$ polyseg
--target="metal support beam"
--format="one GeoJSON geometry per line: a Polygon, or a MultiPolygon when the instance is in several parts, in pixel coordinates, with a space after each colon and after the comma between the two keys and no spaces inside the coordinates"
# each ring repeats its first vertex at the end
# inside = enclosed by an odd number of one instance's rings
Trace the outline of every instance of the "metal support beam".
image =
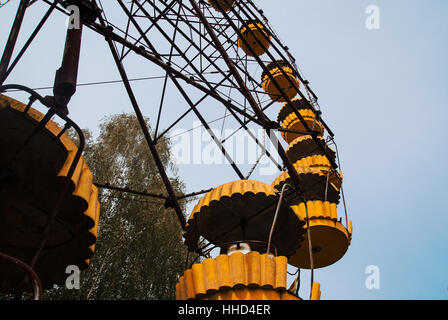
{"type": "Polygon", "coordinates": [[[23,20],[29,1],[30,0],[21,0],[19,6],[12,28],[1,59],[0,64],[0,84],[1,86],[6,78],[6,74],[16,43],[20,30],[23,20]]]}
{"type": "Polygon", "coordinates": [[[215,34],[213,29],[199,7],[195,0],[190,0],[191,3],[197,15],[206,29],[219,52],[228,66],[230,71],[240,86],[242,91],[259,120],[261,121],[271,140],[275,147],[277,148],[279,155],[288,171],[293,182],[299,194],[303,197],[303,193],[300,188],[300,180],[298,174],[283,148],[276,137],[270,133],[272,131],[269,127],[269,120],[260,108],[260,107],[254,99],[241,76],[235,66],[233,62],[215,34]]]}
{"type": "Polygon", "coordinates": [[[68,113],[67,104],[76,91],[78,72],[80,52],[81,47],[82,31],[83,26],[81,22],[78,28],[72,28],[68,26],[65,45],[61,67],[56,72],[53,91],[56,103],[60,106],[62,112],[67,115],[68,113]]]}
{"type": "MultiPolygon", "coordinates": [[[[106,37],[109,46],[119,72],[121,76],[132,105],[147,142],[149,148],[165,186],[169,195],[170,204],[172,205],[176,213],[181,224],[182,229],[185,229],[186,221],[182,210],[176,198],[174,190],[166,172],[155,145],[152,139],[140,109],[136,98],[132,89],[126,72],[122,64],[118,53],[111,39],[106,37]]],[[[107,28],[102,17],[99,17],[102,28],[107,28]]]]}

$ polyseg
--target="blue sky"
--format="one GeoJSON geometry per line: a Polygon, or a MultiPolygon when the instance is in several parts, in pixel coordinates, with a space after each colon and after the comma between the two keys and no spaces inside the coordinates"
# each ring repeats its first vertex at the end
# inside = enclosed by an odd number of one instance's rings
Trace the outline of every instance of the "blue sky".
{"type": "MultiPolygon", "coordinates": [[[[299,67],[318,96],[325,120],[334,132],[340,153],[347,207],[354,227],[353,241],[345,257],[334,265],[315,272],[315,280],[321,283],[322,299],[448,299],[448,211],[444,204],[448,179],[446,142],[448,137],[446,127],[448,92],[447,70],[448,40],[448,2],[444,0],[370,0],[335,0],[285,0],[279,1],[257,0],[258,6],[263,9],[271,24],[297,61],[299,67]],[[380,267],[380,290],[368,290],[365,285],[365,268],[371,264],[380,267]],[[380,10],[380,30],[368,30],[365,26],[366,15],[365,10],[368,5],[376,5],[380,10]]],[[[52,86],[54,71],[59,67],[64,38],[64,16],[56,14],[30,49],[35,55],[26,55],[7,83],[19,83],[34,87],[52,86]]],[[[132,111],[120,83],[112,86],[80,87],[71,104],[71,116],[80,126],[97,132],[97,123],[104,115],[132,111]]],[[[86,30],[80,67],[79,83],[119,79],[106,45],[101,37],[86,30]]],[[[178,169],[191,192],[237,179],[226,166],[212,166],[201,169],[201,174],[186,165],[178,169]]],[[[13,0],[0,10],[0,20],[4,22],[0,31],[0,44],[3,48],[18,1],[13,0]]],[[[31,8],[24,25],[25,34],[35,25],[46,6],[37,4],[31,8]]],[[[137,63],[131,67],[130,77],[151,76],[151,72],[137,63]]],[[[148,83],[134,83],[137,92],[149,90],[156,96],[160,91],[159,87],[148,87],[148,83]]],[[[257,174],[253,177],[270,184],[279,172],[267,177],[257,174]]],[[[309,273],[303,272],[303,295],[307,296],[309,273]]],[[[152,118],[154,114],[150,109],[143,107],[144,114],[152,118]]]]}
{"type": "Polygon", "coordinates": [[[315,273],[322,284],[325,297],[337,298],[396,299],[447,299],[448,295],[446,268],[448,260],[447,211],[444,207],[443,187],[447,177],[445,141],[447,136],[444,123],[447,115],[446,106],[448,96],[446,70],[448,25],[446,18],[448,3],[441,1],[329,1],[297,2],[293,8],[269,6],[268,1],[260,1],[266,13],[272,13],[271,22],[290,48],[317,94],[326,118],[336,135],[340,152],[349,213],[354,225],[353,243],[345,257],[333,266],[315,273]],[[377,291],[366,290],[364,268],[369,264],[378,265],[381,271],[381,289],[377,291]],[[381,13],[381,30],[367,30],[364,26],[365,8],[371,4],[378,5],[381,13]],[[298,31],[297,42],[287,36],[291,27],[298,31]]]}

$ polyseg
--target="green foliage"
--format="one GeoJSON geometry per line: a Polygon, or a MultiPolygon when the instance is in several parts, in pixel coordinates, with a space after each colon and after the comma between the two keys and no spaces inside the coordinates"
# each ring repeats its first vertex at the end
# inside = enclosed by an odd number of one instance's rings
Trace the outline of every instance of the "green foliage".
{"type": "MultiPolygon", "coordinates": [[[[81,290],[68,290],[64,288],[56,288],[46,293],[47,299],[173,299],[177,281],[185,269],[187,252],[182,240],[182,229],[173,210],[165,208],[161,200],[113,191],[100,189],[101,214],[99,232],[94,256],[88,269],[81,273],[81,290]]],[[[159,194],[166,192],[145,139],[135,116],[126,114],[119,114],[108,118],[101,124],[99,137],[94,141],[86,130],[86,144],[84,155],[97,183],[126,187],[136,190],[159,194]]],[[[176,193],[183,194],[184,186],[177,176],[170,154],[170,146],[168,140],[162,140],[156,145],[163,164],[175,178],[170,179],[176,193]]],[[[185,209],[185,203],[181,203],[181,207],[185,209]]]]}

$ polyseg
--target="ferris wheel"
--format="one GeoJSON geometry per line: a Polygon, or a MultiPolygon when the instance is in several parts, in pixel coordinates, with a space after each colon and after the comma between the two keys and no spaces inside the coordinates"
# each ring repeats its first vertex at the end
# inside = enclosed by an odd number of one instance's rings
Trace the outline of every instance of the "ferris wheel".
{"type": "MultiPolygon", "coordinates": [[[[325,121],[316,95],[296,64],[292,54],[270,25],[263,11],[251,0],[141,0],[137,1],[65,0],[40,0],[49,7],[21,49],[16,44],[26,12],[36,1],[21,0],[0,63],[0,144],[3,151],[0,157],[0,216],[2,220],[0,243],[0,273],[8,276],[0,281],[0,291],[20,292],[28,288],[27,282],[34,281],[37,299],[41,290],[64,281],[66,265],[77,265],[82,270],[87,268],[93,255],[101,215],[97,188],[112,188],[124,192],[138,192],[145,196],[162,198],[178,217],[187,249],[203,258],[187,267],[175,290],[177,299],[299,299],[295,286],[287,287],[287,266],[312,270],[329,266],[343,257],[351,243],[352,229],[345,204],[337,145],[333,133],[325,121]],[[78,69],[83,32],[86,28],[102,36],[118,71],[164,185],[163,196],[119,187],[96,184],[83,155],[84,140],[82,129],[69,116],[71,97],[76,94],[78,69]],[[204,188],[179,197],[175,192],[156,148],[157,142],[178,127],[188,117],[196,119],[207,131],[233,172],[226,183],[207,188],[214,180],[204,181],[204,188]],[[69,20],[61,67],[56,73],[52,96],[43,96],[22,84],[10,84],[8,79],[45,24],[55,15],[67,15],[69,20]],[[257,147],[257,152],[271,161],[278,170],[278,176],[269,184],[251,179],[254,168],[240,166],[224,143],[229,138],[216,135],[210,125],[216,121],[207,110],[223,112],[222,127],[237,128],[230,135],[244,131],[257,147]],[[145,121],[141,103],[143,96],[132,88],[128,68],[137,59],[140,68],[157,67],[163,84],[151,131],[145,121]],[[190,214],[182,210],[179,200],[194,196],[201,197],[190,214]],[[253,128],[264,130],[266,139],[275,147],[275,152],[267,150],[265,141],[253,133],[253,128]],[[29,97],[29,101],[17,101],[7,94],[12,91],[20,91],[29,97]],[[166,97],[175,93],[186,107],[169,104],[166,97]],[[80,142],[78,146],[65,134],[71,128],[75,129],[80,142]],[[62,127],[52,121],[55,116],[63,123],[62,127]],[[216,249],[220,252],[215,258],[210,253],[216,249]],[[22,268],[29,274],[24,279],[22,268]]],[[[311,280],[312,299],[319,299],[319,285],[311,280]]]]}

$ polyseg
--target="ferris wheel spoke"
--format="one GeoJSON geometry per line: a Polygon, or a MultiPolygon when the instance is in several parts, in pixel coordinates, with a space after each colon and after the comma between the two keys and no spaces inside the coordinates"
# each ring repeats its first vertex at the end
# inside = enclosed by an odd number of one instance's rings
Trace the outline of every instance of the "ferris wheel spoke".
{"type": "MultiPolygon", "coordinates": [[[[126,201],[141,201],[163,206],[176,214],[188,249],[210,259],[216,247],[226,260],[236,252],[245,259],[260,254],[271,260],[282,260],[281,269],[287,264],[311,269],[311,291],[316,296],[314,284],[314,269],[334,263],[344,254],[351,240],[352,228],[347,212],[340,168],[338,148],[333,133],[322,118],[318,99],[295,60],[260,9],[250,0],[121,0],[113,1],[91,0],[42,0],[50,6],[15,58],[14,48],[26,8],[37,1],[21,0],[0,64],[0,86],[14,68],[54,11],[59,11],[72,19],[71,4],[80,7],[80,30],[68,30],[62,67],[78,62],[82,28],[88,28],[105,40],[120,78],[116,79],[93,79],[89,82],[78,83],[74,70],[67,70],[69,81],[55,81],[55,85],[40,89],[53,89],[55,97],[35,95],[43,105],[60,101],[56,85],[69,84],[71,89],[81,86],[122,83],[148,149],[154,168],[145,172],[147,181],[154,182],[150,190],[160,190],[160,194],[121,187],[117,177],[110,176],[111,182],[95,181],[81,155],[85,140],[77,125],[80,142],[68,171],[67,181],[79,173],[81,180],[93,183],[86,188],[86,199],[82,203],[95,210],[86,213],[79,207],[79,214],[87,215],[79,232],[89,235],[89,242],[97,239],[99,213],[98,194],[91,196],[97,188],[106,189],[105,196],[126,201]],[[217,170],[224,170],[221,179],[239,179],[214,188],[193,192],[186,188],[176,190],[181,177],[159,151],[163,143],[163,152],[170,152],[170,143],[192,133],[195,140],[180,140],[180,146],[193,147],[193,164],[200,156],[204,164],[223,164],[217,170]],[[272,183],[255,181],[256,169],[264,169],[265,160],[269,162],[269,169],[282,171],[272,183]],[[325,253],[325,262],[317,249],[328,248],[338,239],[330,234],[334,232],[343,233],[338,252],[325,253]],[[184,210],[190,197],[205,195],[194,208],[187,222],[184,210]],[[345,227],[336,211],[341,195],[345,213],[345,227]],[[327,227],[334,222],[333,231],[314,231],[311,240],[311,229],[317,225],[327,227]],[[281,106],[276,120],[271,120],[272,106],[281,106]],[[207,148],[197,149],[198,130],[201,143],[208,138],[207,148]],[[138,80],[152,80],[150,84],[140,82],[141,86],[130,82],[138,80]],[[68,41],[72,32],[79,36],[75,41],[68,41]],[[133,195],[155,198],[151,200],[136,199],[133,195]],[[127,197],[116,196],[117,192],[128,193],[127,197]]],[[[22,140],[4,141],[5,147],[13,150],[11,161],[6,154],[7,165],[0,174],[8,182],[15,176],[7,164],[15,162],[17,154],[32,146],[42,163],[38,149],[47,150],[37,143],[50,122],[50,113],[22,140]]],[[[57,214],[66,197],[60,196],[53,211],[48,211],[44,203],[36,203],[33,208],[51,215],[35,254],[31,258],[31,267],[40,267],[36,261],[44,247],[52,223],[69,230],[73,238],[79,231],[57,214]]],[[[33,114],[32,99],[27,105],[1,95],[2,108],[22,110],[27,114],[33,114]]],[[[180,279],[175,293],[178,298],[194,298],[190,282],[185,280],[189,275],[186,271],[184,280],[180,279]]],[[[48,169],[46,176],[35,170],[18,178],[32,179],[37,173],[42,181],[54,174],[48,169]]],[[[61,130],[50,130],[57,139],[65,138],[71,125],[65,124],[61,130]]],[[[52,136],[43,135],[41,141],[48,141],[48,155],[52,156],[58,145],[51,146],[52,136]]],[[[186,167],[199,177],[206,175],[203,165],[186,167]]],[[[81,257],[86,269],[94,248],[81,257]]],[[[21,85],[10,85],[2,88],[26,92],[21,85]]],[[[285,285],[275,289],[275,294],[287,294],[285,285]]],[[[192,164],[188,158],[182,150],[182,164],[192,164]]],[[[24,157],[23,166],[35,158],[24,157]]],[[[254,271],[241,268],[242,275],[254,271]]],[[[81,190],[76,181],[73,190],[81,190]]],[[[90,46],[87,57],[94,53],[90,46]]],[[[179,173],[186,169],[179,166],[179,173]]],[[[52,280],[45,279],[45,286],[52,280]]]]}
{"type": "MultiPolygon", "coordinates": [[[[161,57],[154,46],[149,40],[146,35],[142,34],[142,37],[144,41],[145,41],[147,45],[156,56],[161,61],[161,57]]],[[[215,89],[211,86],[211,85],[204,77],[202,73],[193,65],[192,66],[193,70],[204,82],[209,88],[211,90],[215,89]]],[[[178,87],[179,90],[183,90],[178,82],[176,78],[171,75],[170,76],[171,80],[175,83],[176,87],[178,87]]],[[[139,26],[136,22],[134,18],[130,17],[131,20],[133,24],[139,31],[139,32],[143,32],[139,26]]],[[[120,5],[121,5],[123,10],[125,10],[127,14],[129,13],[122,3],[122,1],[118,1],[120,5]]],[[[173,47],[177,49],[179,52],[179,48],[173,43],[173,47]]],[[[181,94],[185,97],[189,96],[185,93],[181,94]]],[[[193,103],[189,103],[190,105],[194,105],[193,103]]],[[[166,33],[163,34],[166,35],[166,33]]]]}
{"type": "MultiPolygon", "coordinates": [[[[217,71],[223,76],[225,76],[225,72],[216,64],[216,60],[211,59],[209,52],[208,54],[205,49],[198,46],[193,38],[188,36],[183,30],[179,29],[179,33],[183,38],[184,40],[189,41],[188,45],[189,45],[188,49],[184,51],[177,44],[175,47],[176,51],[184,58],[185,67],[179,70],[184,73],[187,68],[193,68],[194,72],[192,72],[199,75],[201,74],[194,64],[195,60],[199,55],[207,61],[208,61],[209,65],[201,70],[202,72],[206,71],[213,66],[213,70],[217,71]],[[187,51],[191,48],[194,48],[198,52],[193,59],[186,56],[187,51]]],[[[213,48],[213,52],[217,52],[210,40],[206,37],[195,27],[189,22],[191,21],[186,20],[181,17],[181,21],[187,25],[194,34],[198,35],[202,39],[206,40],[209,44],[206,48],[210,47],[213,48]]],[[[167,41],[171,41],[170,37],[166,33],[159,25],[158,30],[160,31],[167,41]]],[[[143,12],[148,13],[141,4],[137,4],[143,12]]],[[[176,27],[172,21],[168,21],[171,27],[176,27]]],[[[161,10],[153,4],[152,4],[157,12],[161,10]]],[[[236,83],[230,80],[233,85],[237,87],[236,83]]],[[[148,14],[148,19],[152,20],[152,19],[148,14]]],[[[173,7],[169,10],[173,11],[173,7]]],[[[207,79],[202,78],[203,81],[207,79]]]]}
{"type": "MultiPolygon", "coordinates": [[[[160,104],[158,113],[156,126],[154,134],[154,140],[157,136],[160,123],[163,106],[167,85],[169,75],[167,71],[165,77],[162,92],[160,104]]],[[[170,54],[168,61],[170,64],[171,62],[172,56],[174,48],[174,43],[176,39],[178,29],[177,28],[174,30],[173,39],[173,44],[171,45],[170,54]]],[[[176,21],[176,25],[177,27],[179,21],[179,17],[177,17],[176,21]]],[[[179,7],[179,11],[178,14],[180,14],[180,11],[181,7],[179,7]]]]}
{"type": "MultiPolygon", "coordinates": [[[[178,201],[177,200],[176,195],[158,153],[155,145],[152,139],[139,106],[135,95],[130,84],[125,70],[119,59],[118,53],[111,39],[109,37],[107,41],[117,67],[123,80],[126,90],[139,122],[141,128],[144,134],[147,143],[166,189],[169,196],[170,204],[174,209],[182,227],[184,229],[186,225],[185,217],[178,201]]],[[[105,21],[100,17],[100,22],[103,27],[105,27],[105,21]]]]}
{"type": "MultiPolygon", "coordinates": [[[[244,179],[244,176],[238,167],[230,156],[226,149],[220,142],[213,133],[207,122],[198,110],[194,103],[190,100],[189,96],[175,77],[169,72],[167,72],[170,78],[184,98],[188,104],[202,124],[207,130],[211,136],[213,140],[226,158],[240,179],[244,179]]],[[[160,60],[160,56],[154,47],[150,42],[148,38],[143,34],[143,38],[155,54],[160,60]]],[[[140,27],[136,23],[134,19],[130,15],[130,18],[135,27],[141,31],[140,27]]],[[[121,1],[118,1],[122,8],[122,9],[126,11],[126,9],[121,1]]]]}

